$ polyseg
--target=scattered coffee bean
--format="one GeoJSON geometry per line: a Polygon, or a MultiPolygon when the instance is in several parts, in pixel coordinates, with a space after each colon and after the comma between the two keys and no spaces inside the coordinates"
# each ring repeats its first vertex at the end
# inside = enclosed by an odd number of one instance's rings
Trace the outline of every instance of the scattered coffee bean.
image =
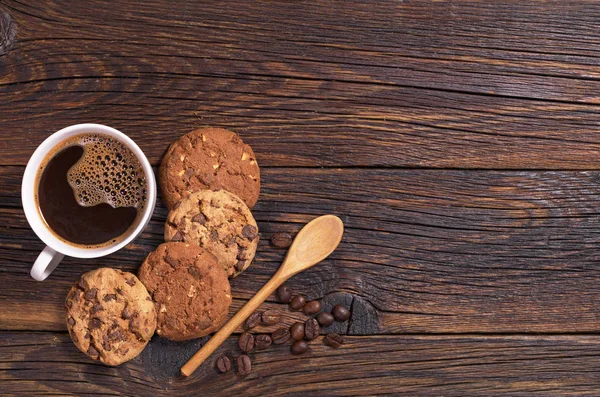
{"type": "Polygon", "coordinates": [[[279,328],[271,334],[272,342],[277,345],[283,344],[287,342],[290,338],[290,331],[286,328],[279,328]]]}
{"type": "Polygon", "coordinates": [[[260,334],[255,337],[255,348],[258,350],[262,350],[267,348],[272,344],[272,340],[271,336],[264,334],[260,334]]]}
{"type": "Polygon", "coordinates": [[[318,336],[320,332],[320,328],[318,323],[316,319],[313,318],[309,319],[305,322],[305,329],[304,331],[305,335],[305,339],[309,340],[313,340],[314,339],[318,336]]]}
{"type": "Polygon", "coordinates": [[[290,350],[292,354],[297,355],[305,353],[308,349],[308,345],[305,341],[301,340],[299,340],[294,343],[291,346],[290,350]]]}
{"type": "Polygon", "coordinates": [[[289,303],[292,299],[292,292],[290,288],[286,285],[281,285],[277,290],[277,296],[280,302],[285,303],[289,303]]]}
{"type": "Polygon", "coordinates": [[[318,313],[321,309],[321,304],[318,300],[314,300],[306,303],[303,308],[303,312],[308,315],[312,315],[318,313]]]}
{"type": "Polygon", "coordinates": [[[344,343],[343,338],[342,336],[336,333],[329,333],[325,336],[324,341],[324,343],[329,346],[332,347],[336,348],[343,344],[344,343]]]}
{"type": "Polygon", "coordinates": [[[246,376],[250,374],[252,369],[251,361],[249,357],[246,355],[242,355],[237,358],[237,360],[238,374],[242,376],[246,376]]]}
{"type": "Polygon", "coordinates": [[[229,358],[227,356],[223,355],[217,359],[216,366],[220,373],[225,373],[231,370],[231,362],[229,358]]]}
{"type": "Polygon", "coordinates": [[[296,340],[300,340],[304,339],[305,334],[304,329],[304,323],[300,322],[295,322],[290,328],[290,334],[292,339],[296,340]]]}
{"type": "Polygon", "coordinates": [[[262,313],[262,322],[267,325],[272,325],[276,324],[280,321],[282,316],[280,312],[277,310],[267,310],[262,313]]]}
{"type": "Polygon", "coordinates": [[[292,237],[289,233],[281,232],[277,232],[279,233],[274,233],[271,238],[271,242],[273,246],[280,248],[286,248],[290,246],[292,242],[292,237]]]}
{"type": "Polygon", "coordinates": [[[247,353],[251,351],[254,347],[254,336],[249,333],[245,332],[240,335],[238,342],[238,344],[241,350],[247,353]]]}
{"type": "Polygon", "coordinates": [[[350,311],[344,306],[340,304],[337,305],[333,307],[332,313],[336,320],[340,322],[347,321],[350,317],[350,311]]]}
{"type": "Polygon", "coordinates": [[[243,328],[247,330],[255,327],[260,324],[262,314],[256,312],[252,314],[244,321],[243,328]]]}
{"type": "Polygon", "coordinates": [[[334,321],[334,317],[331,313],[325,312],[320,312],[316,317],[317,320],[321,326],[330,326],[334,321]]]}
{"type": "Polygon", "coordinates": [[[305,297],[301,295],[297,295],[292,298],[290,302],[290,307],[294,310],[299,311],[303,308],[306,303],[306,299],[305,297]]]}

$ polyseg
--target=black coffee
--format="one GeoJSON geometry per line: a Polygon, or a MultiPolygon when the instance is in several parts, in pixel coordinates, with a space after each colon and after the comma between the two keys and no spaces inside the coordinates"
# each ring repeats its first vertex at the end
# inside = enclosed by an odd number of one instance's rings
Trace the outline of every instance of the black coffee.
{"type": "Polygon", "coordinates": [[[108,245],[114,243],[131,228],[135,226],[142,214],[146,197],[146,184],[143,170],[136,156],[120,142],[110,137],[99,134],[83,134],[69,139],[48,155],[38,173],[37,203],[42,216],[49,228],[58,236],[69,243],[88,246],[108,245]]]}

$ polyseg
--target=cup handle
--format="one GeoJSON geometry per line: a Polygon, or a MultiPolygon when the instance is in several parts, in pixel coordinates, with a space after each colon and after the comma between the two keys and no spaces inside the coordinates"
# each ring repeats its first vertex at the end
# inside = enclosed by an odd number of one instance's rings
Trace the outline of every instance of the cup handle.
{"type": "Polygon", "coordinates": [[[50,274],[54,270],[64,257],[64,255],[56,251],[47,245],[41,253],[40,253],[33,266],[31,270],[30,274],[34,279],[38,281],[42,281],[46,279],[50,274]]]}

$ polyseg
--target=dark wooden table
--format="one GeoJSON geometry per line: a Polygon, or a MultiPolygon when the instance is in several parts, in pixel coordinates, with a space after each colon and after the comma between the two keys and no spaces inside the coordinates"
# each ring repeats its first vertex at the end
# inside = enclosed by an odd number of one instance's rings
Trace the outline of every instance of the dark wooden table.
{"type": "MultiPolygon", "coordinates": [[[[502,395],[600,395],[600,3],[593,1],[242,1],[220,2],[150,1],[62,1],[0,0],[0,395],[97,395],[108,396],[217,395],[324,396],[382,395],[479,396],[502,395]],[[131,136],[157,165],[171,140],[202,125],[233,129],[253,146],[262,169],[262,194],[254,211],[262,236],[255,265],[232,282],[235,312],[274,272],[285,252],[268,246],[269,237],[276,231],[295,231],[318,214],[337,213],[347,225],[343,242],[329,260],[289,281],[292,289],[329,304],[344,302],[353,308],[351,322],[337,329],[346,335],[346,345],[335,351],[315,341],[309,354],[295,358],[284,345],[252,354],[255,372],[243,379],[232,373],[218,376],[210,362],[187,380],[177,377],[178,368],[206,339],[175,344],[155,337],[145,351],[133,361],[116,368],[102,366],[80,353],[69,339],[63,319],[63,302],[69,286],[84,272],[104,265],[135,272],[145,255],[161,242],[166,210],[160,202],[148,230],[122,251],[98,260],[67,259],[46,282],[34,282],[28,271],[43,246],[27,225],[20,202],[20,181],[28,158],[45,137],[64,126],[92,121],[116,127],[131,136]]],[[[220,351],[236,351],[234,336],[220,351]]],[[[287,313],[287,325],[302,316],[287,313]]],[[[286,308],[272,299],[263,306],[286,308]]]]}

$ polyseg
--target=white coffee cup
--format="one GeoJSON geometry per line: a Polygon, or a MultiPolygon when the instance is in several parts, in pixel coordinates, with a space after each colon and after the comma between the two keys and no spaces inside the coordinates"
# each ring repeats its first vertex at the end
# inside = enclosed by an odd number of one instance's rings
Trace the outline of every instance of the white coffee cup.
{"type": "Polygon", "coordinates": [[[77,124],[62,129],[48,137],[35,151],[28,163],[23,177],[22,188],[22,203],[26,217],[32,229],[46,245],[35,262],[30,273],[33,278],[39,281],[45,280],[65,256],[81,258],[96,258],[110,254],[122,248],[136,238],[143,230],[150,220],[155,207],[157,191],[156,182],[151,165],[142,151],[133,140],[121,132],[113,128],[98,124],[77,124]],[[38,171],[47,155],[58,145],[73,136],[86,133],[98,133],[110,136],[124,144],[137,156],[145,174],[147,186],[147,200],[141,218],[135,228],[129,231],[112,245],[88,248],[71,245],[60,239],[50,230],[42,218],[35,197],[38,171]]]}

